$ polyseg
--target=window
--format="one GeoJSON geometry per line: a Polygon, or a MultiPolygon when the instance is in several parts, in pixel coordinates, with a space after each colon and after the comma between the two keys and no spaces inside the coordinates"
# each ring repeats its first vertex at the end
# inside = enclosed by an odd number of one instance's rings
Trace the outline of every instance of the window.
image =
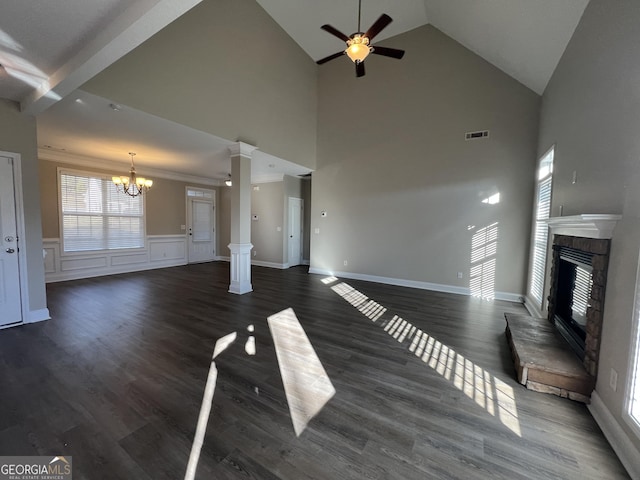
{"type": "Polygon", "coordinates": [[[554,153],[553,147],[541,158],[537,176],[537,182],[535,212],[535,223],[533,235],[532,263],[531,267],[530,286],[530,294],[541,309],[543,305],[543,300],[548,237],[548,226],[546,221],[549,217],[551,204],[552,180],[554,153]]]}
{"type": "Polygon", "coordinates": [[[192,197],[213,198],[213,193],[210,191],[206,191],[197,189],[187,188],[187,196],[192,197]]]}
{"type": "Polygon", "coordinates": [[[634,309],[633,330],[630,350],[629,379],[627,383],[626,399],[623,417],[640,438],[640,268],[639,268],[636,283],[636,292],[634,309]]]}
{"type": "Polygon", "coordinates": [[[110,179],[96,174],[63,170],[59,170],[59,190],[62,245],[64,252],[73,252],[137,248],[144,248],[144,211],[143,196],[134,197],[118,192],[110,179]]]}

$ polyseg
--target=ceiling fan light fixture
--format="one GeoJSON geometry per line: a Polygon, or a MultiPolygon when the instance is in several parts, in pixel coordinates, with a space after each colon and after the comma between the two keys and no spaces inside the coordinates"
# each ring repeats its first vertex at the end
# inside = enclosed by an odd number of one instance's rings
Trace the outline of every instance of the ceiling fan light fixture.
{"type": "Polygon", "coordinates": [[[369,54],[373,50],[369,45],[369,39],[365,36],[359,35],[361,34],[357,34],[347,42],[348,46],[345,52],[354,63],[364,61],[369,54]]]}

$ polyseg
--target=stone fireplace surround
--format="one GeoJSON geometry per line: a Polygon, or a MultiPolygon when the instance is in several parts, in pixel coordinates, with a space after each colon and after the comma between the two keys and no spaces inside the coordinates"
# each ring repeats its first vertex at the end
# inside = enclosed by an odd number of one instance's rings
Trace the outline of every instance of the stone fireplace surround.
{"type": "MultiPolygon", "coordinates": [[[[552,274],[555,278],[559,263],[559,248],[565,246],[592,253],[592,265],[595,278],[587,313],[587,332],[584,361],[578,358],[569,343],[555,327],[555,300],[550,296],[549,318],[505,313],[507,337],[515,364],[518,381],[529,389],[552,394],[589,404],[597,375],[600,335],[602,328],[604,298],[610,241],[616,222],[622,217],[617,215],[586,214],[573,216],[550,218],[548,222],[552,236],[555,240],[552,262],[552,274]]],[[[550,292],[555,292],[555,279],[551,278],[550,292]]]]}
{"type": "Polygon", "coordinates": [[[618,215],[592,214],[586,214],[573,216],[549,218],[548,223],[553,239],[553,254],[551,268],[548,313],[548,321],[553,324],[556,308],[555,294],[557,285],[560,256],[559,251],[561,247],[567,247],[588,253],[593,254],[591,267],[593,284],[587,310],[587,316],[585,347],[585,353],[583,363],[586,371],[595,378],[597,376],[600,341],[603,319],[605,294],[609,259],[610,241],[616,222],[622,217],[618,215]]]}
{"type": "Polygon", "coordinates": [[[586,334],[583,364],[587,372],[595,378],[597,374],[600,340],[602,328],[604,300],[607,276],[610,244],[610,239],[593,239],[555,234],[553,244],[553,253],[550,280],[550,294],[548,298],[548,321],[554,325],[557,311],[557,297],[560,263],[560,251],[562,247],[567,247],[593,255],[591,262],[593,283],[586,313],[586,334]]]}

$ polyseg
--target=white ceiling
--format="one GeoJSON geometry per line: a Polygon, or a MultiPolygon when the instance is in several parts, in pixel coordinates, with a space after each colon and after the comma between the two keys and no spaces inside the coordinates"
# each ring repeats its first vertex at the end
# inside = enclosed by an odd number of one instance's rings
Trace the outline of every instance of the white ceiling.
{"type": "MultiPolygon", "coordinates": [[[[52,155],[69,155],[126,163],[129,158],[122,158],[122,152],[137,151],[136,163],[142,168],[162,169],[211,178],[222,178],[229,169],[226,147],[230,142],[123,106],[119,112],[109,109],[110,101],[76,90],[86,81],[203,0],[50,0],[36,3],[23,0],[2,0],[0,23],[0,82],[0,97],[20,102],[23,111],[37,115],[39,146],[52,155]]],[[[361,28],[365,31],[383,12],[395,19],[375,40],[381,40],[430,23],[536,92],[542,94],[589,0],[363,0],[361,28]]],[[[256,0],[315,61],[344,47],[339,40],[318,28],[327,22],[348,35],[357,30],[358,1],[354,0],[256,0]]],[[[258,151],[259,164],[254,167],[262,175],[307,173],[286,162],[258,151]]]]}

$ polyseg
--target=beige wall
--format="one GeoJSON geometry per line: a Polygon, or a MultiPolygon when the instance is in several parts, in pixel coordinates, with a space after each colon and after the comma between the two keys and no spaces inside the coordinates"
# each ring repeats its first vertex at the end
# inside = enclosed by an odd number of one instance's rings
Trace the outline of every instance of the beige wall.
{"type": "MultiPolygon", "coordinates": [[[[189,186],[215,190],[219,188],[190,182],[160,178],[153,178],[154,183],[152,189],[145,195],[146,205],[146,235],[157,235],[186,234],[180,225],[186,225],[186,187],[189,186]]],[[[122,173],[107,169],[66,164],[45,160],[39,160],[42,221],[43,238],[59,238],[58,190],[57,185],[57,168],[59,167],[75,170],[101,173],[111,175],[122,173]]],[[[126,171],[125,165],[122,172],[126,171]]]]}
{"type": "Polygon", "coordinates": [[[26,247],[29,303],[30,311],[46,309],[46,298],[42,252],[42,237],[40,207],[39,202],[40,194],[39,190],[36,130],[36,123],[34,118],[20,113],[18,105],[8,100],[0,99],[0,151],[21,154],[21,161],[24,215],[25,221],[26,247]]]}
{"type": "Polygon", "coordinates": [[[311,196],[312,180],[308,178],[302,180],[302,197],[304,201],[304,224],[303,229],[304,233],[303,250],[303,261],[309,262],[310,255],[311,227],[311,196]]]}
{"type": "Polygon", "coordinates": [[[251,192],[251,215],[258,215],[258,221],[251,221],[251,243],[253,244],[252,255],[253,260],[269,262],[280,264],[284,263],[282,248],[283,239],[285,232],[283,228],[283,182],[273,182],[254,185],[251,192]],[[280,232],[276,228],[280,226],[280,232]]]}
{"type": "Polygon", "coordinates": [[[259,147],[264,152],[313,168],[315,164],[316,135],[317,67],[301,48],[288,36],[254,0],[205,0],[200,4],[83,86],[85,90],[118,102],[233,141],[240,140],[259,147]]]}
{"type": "MultiPolygon", "coordinates": [[[[251,226],[252,260],[268,262],[280,265],[288,262],[288,197],[302,198],[305,206],[305,218],[310,200],[310,181],[285,175],[283,181],[257,184],[252,185],[251,198],[251,215],[258,215],[258,221],[252,220],[251,226]]],[[[308,226],[309,222],[305,221],[304,230],[305,245],[307,245],[306,256],[303,250],[303,258],[308,260],[309,231],[308,226]]],[[[227,208],[226,202],[220,207],[227,208]]],[[[221,224],[221,231],[225,228],[221,224]]]]}
{"type": "Polygon", "coordinates": [[[283,225],[282,254],[284,263],[288,263],[288,234],[289,230],[288,211],[289,205],[288,201],[289,197],[298,198],[303,199],[303,242],[302,255],[303,261],[309,259],[309,253],[308,248],[310,240],[310,205],[311,201],[309,184],[310,180],[285,175],[283,179],[283,225]]]}
{"type": "Polygon", "coordinates": [[[338,59],[319,68],[319,80],[317,169],[313,174],[311,231],[319,227],[320,233],[311,235],[311,267],[323,270],[340,271],[469,288],[471,245],[474,234],[497,222],[499,230],[494,289],[501,292],[524,294],[530,227],[539,106],[541,97],[431,26],[424,26],[382,43],[408,51],[402,61],[372,55],[367,61],[367,76],[357,79],[349,62],[338,59]],[[486,129],[492,131],[488,140],[464,141],[465,132],[486,129]],[[487,205],[481,201],[499,191],[502,200],[496,205],[487,205]],[[328,211],[326,219],[319,216],[322,210],[328,211]],[[463,272],[464,278],[457,280],[457,272],[463,272]]]}
{"type": "Polygon", "coordinates": [[[640,3],[631,1],[615,2],[604,0],[591,0],[544,94],[540,127],[539,154],[544,153],[552,144],[556,144],[553,184],[552,216],[558,216],[560,204],[564,215],[588,213],[622,214],[623,218],[614,231],[606,297],[598,379],[596,390],[606,406],[640,449],[640,439],[633,436],[621,417],[624,402],[625,382],[630,374],[628,367],[636,276],[640,239],[640,191],[637,186],[640,182],[640,137],[637,132],[640,121],[640,103],[638,47],[640,43],[640,3]],[[608,385],[612,367],[619,373],[618,388],[615,393],[608,385]],[[573,171],[577,172],[577,183],[572,183],[573,171]]]}
{"type": "Polygon", "coordinates": [[[217,217],[218,227],[218,237],[219,245],[217,249],[219,255],[225,257],[230,257],[230,252],[228,246],[230,243],[231,231],[230,233],[231,221],[231,188],[227,187],[220,187],[218,191],[218,197],[217,201],[218,207],[218,213],[217,217]]]}

